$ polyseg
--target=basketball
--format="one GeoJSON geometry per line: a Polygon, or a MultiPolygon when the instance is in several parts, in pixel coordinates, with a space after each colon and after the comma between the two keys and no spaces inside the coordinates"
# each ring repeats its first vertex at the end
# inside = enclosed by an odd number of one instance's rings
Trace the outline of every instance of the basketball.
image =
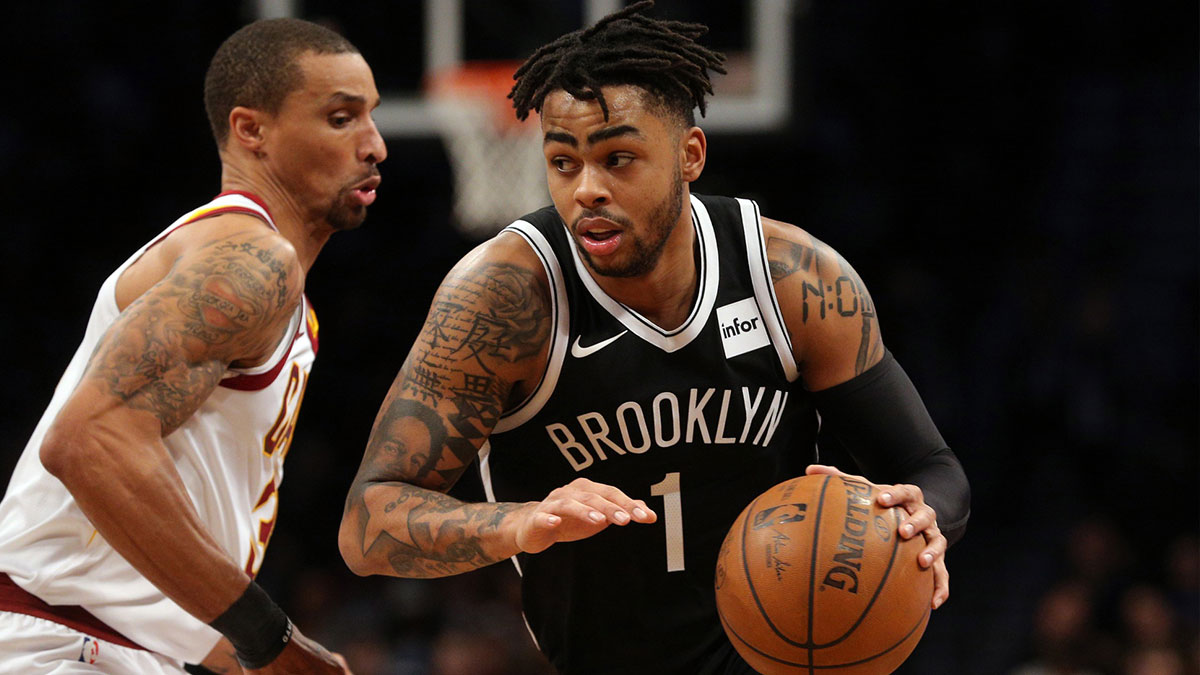
{"type": "Polygon", "coordinates": [[[921,535],[904,541],[897,533],[903,510],[878,506],[876,487],[852,477],[815,475],[795,478],[772,487],[749,504],[732,525],[720,549],[715,576],[716,603],[725,632],[743,658],[762,675],[809,673],[868,675],[890,673],[906,659],[921,638],[929,618],[934,582],[932,568],[922,569],[916,560],[926,543],[921,535]]]}

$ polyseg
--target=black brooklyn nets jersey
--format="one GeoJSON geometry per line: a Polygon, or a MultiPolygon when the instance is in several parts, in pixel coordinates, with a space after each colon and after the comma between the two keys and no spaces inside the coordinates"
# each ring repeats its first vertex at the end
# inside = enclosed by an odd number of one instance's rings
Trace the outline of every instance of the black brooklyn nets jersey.
{"type": "Polygon", "coordinates": [[[746,504],[768,487],[799,473],[814,457],[817,420],[810,398],[797,383],[797,370],[773,290],[757,206],[751,201],[692,195],[691,203],[697,243],[698,289],[692,312],[681,326],[666,331],[605,294],[592,279],[556,211],[549,206],[506,228],[525,238],[540,257],[550,281],[555,323],[548,367],[539,386],[522,405],[503,418],[480,453],[483,482],[490,500],[519,502],[543,499],[550,491],[580,477],[616,486],[631,497],[645,500],[658,514],[657,523],[612,526],[588,540],[554,545],[540,554],[518,556],[526,619],[540,648],[562,672],[572,674],[697,674],[722,672],[733,651],[723,634],[715,608],[713,582],[716,557],[726,531],[746,504]]]}

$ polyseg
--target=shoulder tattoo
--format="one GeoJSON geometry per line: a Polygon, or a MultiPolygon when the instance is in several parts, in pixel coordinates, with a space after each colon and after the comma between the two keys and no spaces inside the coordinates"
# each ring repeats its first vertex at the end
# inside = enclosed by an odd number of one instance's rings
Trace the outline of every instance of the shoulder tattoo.
{"type": "Polygon", "coordinates": [[[295,304],[300,293],[289,280],[289,268],[275,247],[262,245],[260,240],[238,241],[222,240],[207,245],[204,254],[178,266],[123,311],[97,346],[86,376],[103,383],[107,391],[133,408],[150,411],[161,421],[165,435],[185,421],[219,382],[228,363],[278,338],[290,319],[290,312],[281,311],[295,304]]]}

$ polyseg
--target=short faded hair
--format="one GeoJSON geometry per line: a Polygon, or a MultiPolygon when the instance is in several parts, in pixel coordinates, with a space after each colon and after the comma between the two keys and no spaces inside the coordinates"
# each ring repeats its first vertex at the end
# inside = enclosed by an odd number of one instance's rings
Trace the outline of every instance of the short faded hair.
{"type": "Polygon", "coordinates": [[[210,126],[219,148],[223,146],[229,134],[229,116],[234,107],[241,106],[274,114],[278,112],[286,96],[302,86],[303,74],[297,62],[301,55],[307,53],[325,54],[360,53],[346,38],[331,30],[315,23],[293,18],[261,20],[244,26],[224,41],[215,54],[206,73],[204,87],[204,102],[210,126]]]}

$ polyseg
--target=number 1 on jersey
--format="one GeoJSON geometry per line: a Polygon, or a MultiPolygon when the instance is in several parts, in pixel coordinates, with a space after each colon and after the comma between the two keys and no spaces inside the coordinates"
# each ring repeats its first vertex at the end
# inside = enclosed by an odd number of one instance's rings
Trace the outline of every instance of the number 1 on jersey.
{"type": "Polygon", "coordinates": [[[680,472],[672,472],[667,474],[663,480],[656,484],[651,486],[651,496],[663,496],[664,506],[663,511],[666,540],[667,572],[683,571],[685,567],[680,485],[680,472]]]}

